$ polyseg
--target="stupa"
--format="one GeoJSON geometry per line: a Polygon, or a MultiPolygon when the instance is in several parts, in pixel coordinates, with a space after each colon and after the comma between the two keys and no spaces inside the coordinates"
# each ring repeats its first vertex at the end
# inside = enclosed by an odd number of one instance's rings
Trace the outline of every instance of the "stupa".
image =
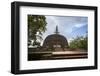
{"type": "Polygon", "coordinates": [[[58,27],[57,25],[54,33],[55,34],[48,35],[45,39],[43,45],[43,47],[50,48],[57,48],[55,49],[60,48],[58,49],[62,48],[63,49],[68,47],[68,42],[66,38],[67,37],[65,37],[59,33],[58,28],[58,27]]]}

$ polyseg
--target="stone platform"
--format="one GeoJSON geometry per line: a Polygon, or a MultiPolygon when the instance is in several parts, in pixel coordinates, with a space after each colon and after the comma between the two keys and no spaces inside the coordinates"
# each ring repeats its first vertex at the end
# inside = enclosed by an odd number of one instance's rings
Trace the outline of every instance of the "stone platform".
{"type": "Polygon", "coordinates": [[[53,52],[49,51],[44,51],[46,52],[29,52],[28,55],[29,59],[27,60],[48,60],[61,59],[75,59],[84,58],[88,58],[88,55],[86,51],[57,51],[53,52]]]}

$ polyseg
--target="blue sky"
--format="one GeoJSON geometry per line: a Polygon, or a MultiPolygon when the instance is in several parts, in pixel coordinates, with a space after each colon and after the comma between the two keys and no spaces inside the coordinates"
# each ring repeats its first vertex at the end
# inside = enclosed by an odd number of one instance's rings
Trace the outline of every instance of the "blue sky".
{"type": "Polygon", "coordinates": [[[70,41],[71,40],[76,37],[79,36],[83,36],[87,33],[85,32],[88,32],[88,17],[82,17],[78,16],[80,17],[76,16],[44,16],[46,17],[47,25],[46,27],[47,29],[45,33],[44,32],[42,38],[43,36],[43,40],[41,44],[42,44],[44,40],[48,35],[53,34],[54,34],[56,26],[58,26],[58,29],[60,33],[58,33],[66,37],[69,43],[70,41]]]}

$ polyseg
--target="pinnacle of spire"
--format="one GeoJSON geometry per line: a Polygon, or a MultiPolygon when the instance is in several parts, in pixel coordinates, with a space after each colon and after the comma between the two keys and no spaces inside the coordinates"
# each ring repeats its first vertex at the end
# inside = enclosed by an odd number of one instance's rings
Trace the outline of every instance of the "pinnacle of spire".
{"type": "Polygon", "coordinates": [[[58,34],[59,34],[58,27],[57,25],[56,28],[55,33],[58,34]]]}

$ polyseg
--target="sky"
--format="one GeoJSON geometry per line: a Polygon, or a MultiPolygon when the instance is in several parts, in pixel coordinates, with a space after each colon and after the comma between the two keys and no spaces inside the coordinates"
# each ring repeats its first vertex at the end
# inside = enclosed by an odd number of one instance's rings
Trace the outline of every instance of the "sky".
{"type": "Polygon", "coordinates": [[[41,46],[45,38],[49,35],[54,34],[56,27],[57,25],[58,27],[59,34],[65,36],[69,43],[73,38],[74,38],[78,36],[82,36],[86,35],[86,32],[88,32],[88,17],[73,16],[44,16],[46,17],[47,27],[46,25],[47,31],[46,29],[45,34],[44,32],[42,38],[43,36],[43,41],[41,42],[41,46]]]}

